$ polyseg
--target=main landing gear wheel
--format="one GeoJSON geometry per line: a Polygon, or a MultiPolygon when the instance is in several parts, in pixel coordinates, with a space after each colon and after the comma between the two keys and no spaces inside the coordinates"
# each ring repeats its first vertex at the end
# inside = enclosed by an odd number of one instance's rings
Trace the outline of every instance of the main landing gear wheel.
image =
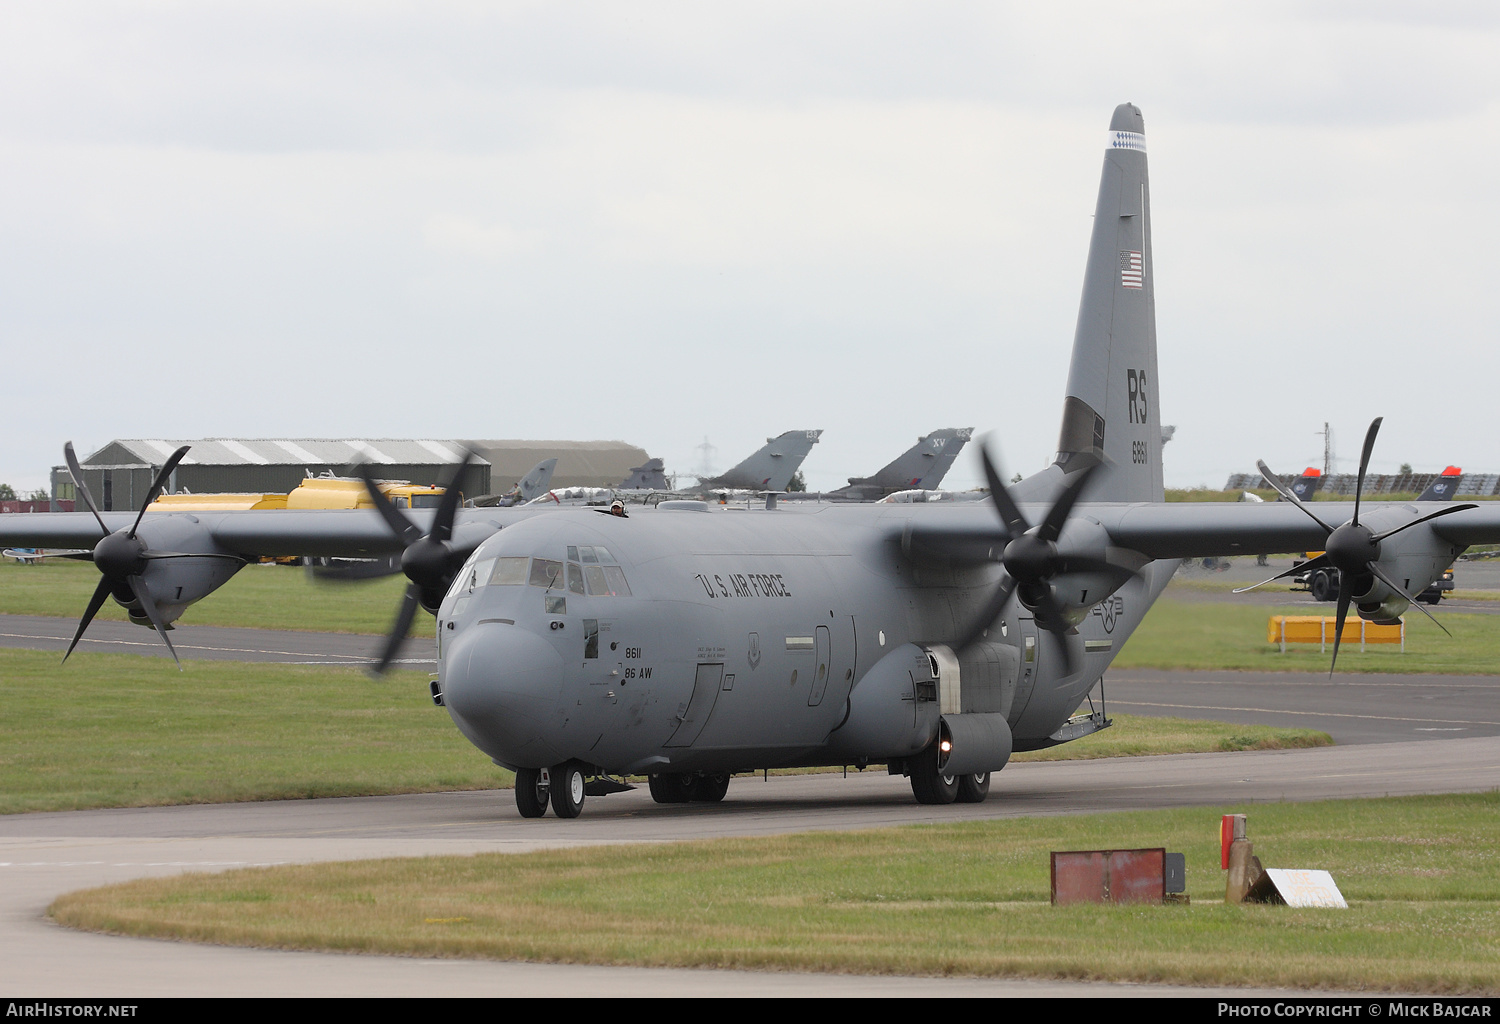
{"type": "Polygon", "coordinates": [[[991,773],[987,772],[959,776],[958,783],[957,802],[968,803],[979,803],[985,801],[990,785],[991,773]]]}
{"type": "Polygon", "coordinates": [[[730,781],[730,774],[726,773],[709,773],[697,778],[694,784],[691,799],[698,802],[720,802],[725,798],[730,781]]]}
{"type": "Polygon", "coordinates": [[[556,766],[549,771],[552,777],[551,802],[554,813],[560,818],[577,818],[581,812],[585,797],[585,780],[583,770],[575,764],[556,766]]]}
{"type": "Polygon", "coordinates": [[[938,750],[935,742],[909,761],[910,782],[915,797],[920,804],[936,805],[953,803],[959,796],[960,777],[940,774],[937,767],[938,750]]]}
{"type": "Polygon", "coordinates": [[[548,803],[550,786],[542,778],[542,770],[522,768],[516,771],[515,793],[518,810],[523,818],[538,818],[544,816],[548,803]]]}
{"type": "Polygon", "coordinates": [[[648,787],[654,801],[663,804],[685,803],[694,798],[698,780],[690,774],[678,773],[651,774],[648,779],[648,787]]]}

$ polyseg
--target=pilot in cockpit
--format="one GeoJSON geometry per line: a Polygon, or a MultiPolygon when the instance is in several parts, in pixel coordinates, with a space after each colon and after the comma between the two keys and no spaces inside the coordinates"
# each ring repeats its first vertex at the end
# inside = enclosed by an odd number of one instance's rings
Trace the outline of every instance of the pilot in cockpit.
{"type": "Polygon", "coordinates": [[[628,517],[624,503],[621,499],[617,499],[612,502],[609,510],[610,514],[619,517],[628,517]]]}

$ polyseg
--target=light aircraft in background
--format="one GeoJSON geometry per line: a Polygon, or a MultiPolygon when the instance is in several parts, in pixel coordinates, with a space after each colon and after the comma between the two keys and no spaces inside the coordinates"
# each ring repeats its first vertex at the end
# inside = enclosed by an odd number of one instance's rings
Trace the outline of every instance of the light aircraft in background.
{"type": "MultiPolygon", "coordinates": [[[[468,509],[398,510],[377,500],[378,514],[257,512],[135,515],[100,514],[79,482],[89,514],[28,515],[0,525],[0,543],[92,547],[101,579],[74,641],[109,596],[144,613],[158,630],[255,556],[399,554],[410,584],[394,636],[398,641],[419,604],[437,611],[438,669],[432,695],[477,748],[518,775],[515,797],[522,816],[579,815],[587,795],[619,790],[622,776],[645,775],[658,802],[720,801],[733,773],[775,767],[876,764],[907,778],[919,802],[981,801],[1012,753],[1067,742],[1110,725],[1100,709],[1079,710],[1183,559],[1315,549],[1340,572],[1334,662],[1348,612],[1379,621],[1396,616],[1470,544],[1500,542],[1500,506],[1362,502],[1363,479],[1381,420],[1366,434],[1355,501],[1308,506],[1283,487],[1284,503],[1168,503],[1164,502],[1146,138],[1140,110],[1124,103],[1110,122],[1054,463],[1013,486],[981,449],[991,500],[974,502],[810,503],[710,511],[705,503],[671,502],[618,517],[589,510],[468,509]]],[[[1030,359],[1020,352],[1005,379],[1024,377],[1030,359]]]]}

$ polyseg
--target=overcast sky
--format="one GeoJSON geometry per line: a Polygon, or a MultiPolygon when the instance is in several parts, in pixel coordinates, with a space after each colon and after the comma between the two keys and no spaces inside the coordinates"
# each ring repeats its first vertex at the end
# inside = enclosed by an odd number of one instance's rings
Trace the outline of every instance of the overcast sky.
{"type": "MultiPolygon", "coordinates": [[[[627,440],[689,472],[708,437],[720,470],[787,428],[826,430],[803,469],[814,489],[872,472],[929,430],[956,425],[990,432],[1008,472],[1039,470],[1054,451],[1106,127],[1116,103],[1141,106],[1150,146],[1162,415],[1178,432],[1164,452],[1168,486],[1219,485],[1263,457],[1282,473],[1321,463],[1325,420],[1349,471],[1370,418],[1386,416],[1373,468],[1500,470],[1500,331],[1495,310],[1500,139],[1500,8],[1491,3],[741,3],[315,3],[9,3],[0,4],[0,347],[8,376],[0,475],[19,489],[42,486],[68,438],[86,453],[116,437],[524,437],[627,440]]],[[[982,477],[968,452],[947,482],[970,487],[982,477]]]]}

